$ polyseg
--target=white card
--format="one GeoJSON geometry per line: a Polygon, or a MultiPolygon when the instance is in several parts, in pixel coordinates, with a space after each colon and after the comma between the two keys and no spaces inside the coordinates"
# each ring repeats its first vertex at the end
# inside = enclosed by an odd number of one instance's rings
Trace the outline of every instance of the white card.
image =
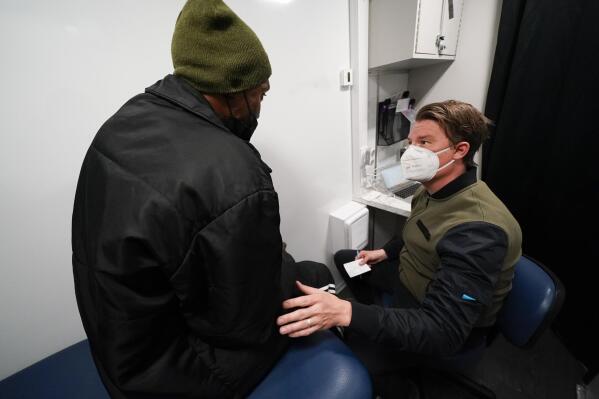
{"type": "Polygon", "coordinates": [[[366,264],[362,265],[359,264],[359,259],[348,263],[345,263],[344,266],[350,278],[357,276],[370,271],[371,267],[370,266],[366,264]]]}

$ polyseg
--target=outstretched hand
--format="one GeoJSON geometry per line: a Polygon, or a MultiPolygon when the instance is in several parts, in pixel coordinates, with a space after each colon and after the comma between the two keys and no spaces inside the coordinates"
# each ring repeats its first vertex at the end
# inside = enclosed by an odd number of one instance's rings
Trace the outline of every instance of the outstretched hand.
{"type": "Polygon", "coordinates": [[[280,333],[292,337],[299,337],[309,335],[319,330],[329,329],[336,326],[349,326],[351,319],[351,304],[347,301],[340,299],[336,296],[327,292],[308,286],[296,281],[297,286],[305,295],[287,300],[283,302],[283,309],[292,309],[297,308],[297,310],[281,316],[277,319],[277,323],[280,327],[280,333]]]}
{"type": "Polygon", "coordinates": [[[361,251],[357,255],[356,259],[360,260],[360,265],[366,264],[371,265],[379,263],[387,259],[388,257],[384,249],[377,249],[379,250],[361,251]]]}

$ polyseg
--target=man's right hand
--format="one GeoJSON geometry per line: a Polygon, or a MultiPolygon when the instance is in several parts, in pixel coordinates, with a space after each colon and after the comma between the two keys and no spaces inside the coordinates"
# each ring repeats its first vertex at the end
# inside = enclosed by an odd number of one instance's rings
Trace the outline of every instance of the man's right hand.
{"type": "Polygon", "coordinates": [[[361,265],[366,264],[371,265],[376,264],[383,261],[387,259],[388,257],[384,249],[377,249],[379,250],[363,251],[359,252],[356,258],[360,260],[359,264],[361,265]]]}

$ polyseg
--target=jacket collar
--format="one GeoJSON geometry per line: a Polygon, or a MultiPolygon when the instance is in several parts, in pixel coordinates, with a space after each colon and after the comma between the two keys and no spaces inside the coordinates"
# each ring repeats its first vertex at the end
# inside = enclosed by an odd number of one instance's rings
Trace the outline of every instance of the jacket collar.
{"type": "Polygon", "coordinates": [[[477,177],[476,173],[477,169],[476,167],[469,167],[464,173],[453,180],[447,184],[442,188],[430,196],[435,199],[444,199],[449,197],[467,187],[473,184],[477,181],[477,177]]]}
{"type": "MultiPolygon", "coordinates": [[[[230,132],[218,117],[202,94],[192,86],[184,79],[178,76],[170,74],[153,85],[145,89],[145,92],[153,94],[181,107],[195,114],[216,126],[230,132]]],[[[256,155],[261,159],[260,153],[251,143],[246,141],[247,144],[256,155]]],[[[264,163],[269,173],[273,171],[264,163]]]]}
{"type": "Polygon", "coordinates": [[[184,79],[178,76],[170,74],[150,87],[146,88],[145,92],[153,94],[179,106],[199,116],[209,122],[223,129],[228,130],[220,119],[215,113],[207,101],[199,91],[192,86],[184,79]]]}

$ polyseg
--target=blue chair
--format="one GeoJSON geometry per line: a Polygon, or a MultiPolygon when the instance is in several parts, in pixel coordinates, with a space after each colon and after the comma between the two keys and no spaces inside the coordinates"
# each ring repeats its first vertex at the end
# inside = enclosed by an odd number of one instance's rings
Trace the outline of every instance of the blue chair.
{"type": "MultiPolygon", "coordinates": [[[[250,396],[251,399],[283,398],[307,398],[314,397],[359,399],[372,397],[372,390],[370,378],[365,368],[354,356],[344,343],[329,331],[323,331],[293,342],[290,348],[250,396]]],[[[0,382],[0,398],[15,399],[108,399],[109,396],[100,379],[92,359],[88,341],[84,340],[42,360],[0,382]]]]}
{"type": "MultiPolygon", "coordinates": [[[[496,327],[497,332],[502,334],[510,343],[521,348],[531,348],[550,325],[561,308],[565,297],[565,289],[557,277],[543,265],[529,257],[523,255],[516,264],[512,288],[497,318],[496,327]]],[[[491,341],[491,339],[477,347],[464,351],[459,352],[453,356],[442,358],[439,363],[442,372],[438,375],[449,379],[477,396],[482,398],[495,399],[495,394],[488,388],[480,384],[461,373],[465,369],[476,365],[482,356],[484,350],[491,341]]]]}
{"type": "Polygon", "coordinates": [[[522,348],[528,348],[533,346],[541,335],[550,325],[562,307],[565,297],[565,290],[562,283],[552,272],[539,262],[527,256],[522,256],[516,266],[512,289],[498,316],[497,325],[499,330],[510,343],[522,348]]]}
{"type": "Polygon", "coordinates": [[[290,399],[325,398],[372,399],[372,387],[370,377],[366,369],[345,344],[329,331],[323,331],[301,339],[293,344],[288,351],[248,398],[253,399],[281,398],[290,399]]]}

